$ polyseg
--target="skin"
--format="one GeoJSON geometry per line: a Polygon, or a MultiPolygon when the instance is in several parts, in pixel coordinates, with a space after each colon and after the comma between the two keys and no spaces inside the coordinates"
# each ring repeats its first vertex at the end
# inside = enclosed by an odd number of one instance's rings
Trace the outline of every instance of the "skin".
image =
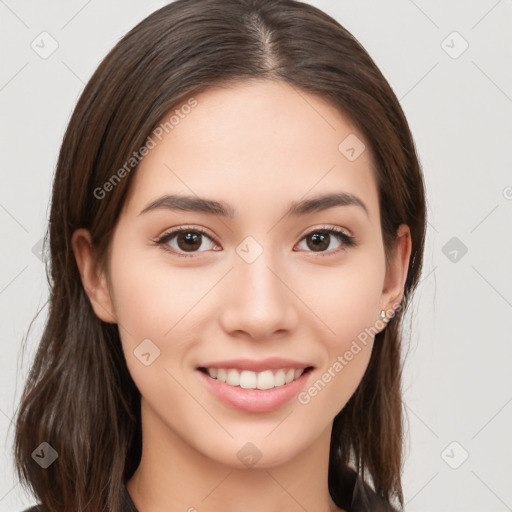
{"type": "Polygon", "coordinates": [[[256,81],[209,89],[195,97],[198,104],[142,161],[134,176],[130,194],[113,233],[107,269],[95,265],[89,232],[81,228],[74,233],[72,243],[84,287],[99,319],[118,324],[128,368],[142,395],[143,452],[140,466],[126,486],[139,512],[180,511],[340,511],[329,496],[327,482],[331,422],[357,388],[365,372],[373,345],[373,339],[305,406],[294,398],[273,412],[248,413],[224,404],[209,391],[194,368],[201,363],[236,358],[262,359],[273,356],[308,362],[314,366],[303,389],[307,389],[345,353],[360,332],[379,324],[380,310],[391,310],[402,298],[411,248],[408,226],[400,226],[390,265],[386,266],[380,221],[377,189],[370,146],[354,161],[349,161],[337,148],[350,133],[365,140],[345,116],[322,98],[299,91],[282,82],[256,81]],[[139,215],[148,203],[166,193],[193,195],[226,202],[236,211],[233,219],[197,212],[158,210],[139,215]],[[358,206],[339,206],[299,217],[282,217],[290,202],[333,191],[348,192],[362,199],[369,213],[358,206]],[[200,249],[188,254],[175,239],[167,245],[192,257],[180,257],[153,242],[174,227],[204,228],[213,241],[204,236],[200,249]],[[357,246],[345,246],[334,235],[319,253],[303,236],[322,227],[338,227],[357,238],[357,246]],[[160,349],[160,356],[147,367],[134,355],[134,349],[147,337],[160,349]],[[264,251],[254,262],[248,264],[235,250],[248,235],[254,238],[264,251]],[[249,441],[261,452],[261,459],[249,469],[236,454],[249,441]]]}

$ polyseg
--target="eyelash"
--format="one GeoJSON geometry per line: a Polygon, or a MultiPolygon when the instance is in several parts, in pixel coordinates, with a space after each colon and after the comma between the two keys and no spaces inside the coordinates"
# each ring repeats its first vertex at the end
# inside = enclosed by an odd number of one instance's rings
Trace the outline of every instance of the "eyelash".
{"type": "MultiPolygon", "coordinates": [[[[346,247],[339,248],[335,250],[327,251],[322,251],[315,253],[315,251],[307,251],[321,257],[330,256],[349,247],[353,247],[357,245],[355,237],[347,234],[339,228],[329,227],[319,227],[321,228],[316,228],[303,235],[299,242],[301,242],[310,235],[318,233],[333,235],[346,247]]],[[[199,227],[188,227],[184,228],[180,227],[169,232],[165,233],[153,242],[164,250],[172,253],[180,257],[190,258],[195,256],[200,251],[188,254],[176,251],[167,245],[168,242],[177,235],[190,232],[199,233],[209,239],[217,245],[221,245],[216,240],[203,229],[199,227]]]]}

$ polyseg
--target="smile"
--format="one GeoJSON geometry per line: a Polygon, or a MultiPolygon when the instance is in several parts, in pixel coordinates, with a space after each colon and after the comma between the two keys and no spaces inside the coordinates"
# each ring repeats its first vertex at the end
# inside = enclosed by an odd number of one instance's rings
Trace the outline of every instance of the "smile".
{"type": "Polygon", "coordinates": [[[263,360],[235,359],[204,363],[196,368],[196,373],[202,382],[215,398],[228,406],[242,411],[254,413],[262,413],[274,411],[288,404],[306,386],[315,367],[308,363],[281,358],[268,358],[263,360]]]}
{"type": "Polygon", "coordinates": [[[270,369],[258,372],[247,370],[240,370],[232,368],[201,368],[202,371],[208,374],[211,378],[224,383],[230,386],[246,389],[253,389],[266,390],[284,386],[299,378],[304,372],[309,370],[309,368],[283,368],[275,370],[270,369]]]}

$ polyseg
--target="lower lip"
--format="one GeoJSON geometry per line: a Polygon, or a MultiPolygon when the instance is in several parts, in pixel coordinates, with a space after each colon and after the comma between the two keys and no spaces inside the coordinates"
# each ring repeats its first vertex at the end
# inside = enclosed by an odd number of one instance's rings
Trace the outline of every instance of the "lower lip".
{"type": "Polygon", "coordinates": [[[213,393],[226,404],[243,411],[252,412],[269,412],[279,408],[298,394],[308,378],[311,370],[302,374],[299,378],[285,385],[266,390],[250,389],[245,389],[238,386],[232,386],[213,378],[201,371],[197,370],[200,376],[213,393]]]}

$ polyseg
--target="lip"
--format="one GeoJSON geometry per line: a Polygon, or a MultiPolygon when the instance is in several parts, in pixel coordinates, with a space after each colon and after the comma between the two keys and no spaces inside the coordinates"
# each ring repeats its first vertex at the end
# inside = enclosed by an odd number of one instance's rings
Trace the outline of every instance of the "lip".
{"type": "MultiPolygon", "coordinates": [[[[227,405],[242,411],[258,413],[269,412],[274,411],[288,402],[299,393],[304,386],[314,368],[309,365],[304,365],[296,366],[290,365],[296,368],[306,368],[309,366],[311,370],[303,373],[299,378],[285,385],[266,390],[250,389],[245,389],[238,386],[232,386],[211,377],[206,373],[198,369],[196,370],[198,375],[215,397],[219,399],[227,405]]],[[[229,365],[227,366],[209,366],[209,368],[243,368],[229,365]]],[[[242,369],[252,370],[256,365],[242,369]]],[[[277,369],[267,366],[262,369],[277,369]]],[[[283,368],[282,365],[277,368],[283,368]]]]}
{"type": "Polygon", "coordinates": [[[310,363],[302,363],[294,360],[275,357],[270,357],[259,361],[247,359],[236,359],[212,362],[203,364],[196,368],[218,368],[248,370],[256,372],[261,372],[267,370],[275,370],[287,368],[304,369],[313,365],[310,363]]]}

